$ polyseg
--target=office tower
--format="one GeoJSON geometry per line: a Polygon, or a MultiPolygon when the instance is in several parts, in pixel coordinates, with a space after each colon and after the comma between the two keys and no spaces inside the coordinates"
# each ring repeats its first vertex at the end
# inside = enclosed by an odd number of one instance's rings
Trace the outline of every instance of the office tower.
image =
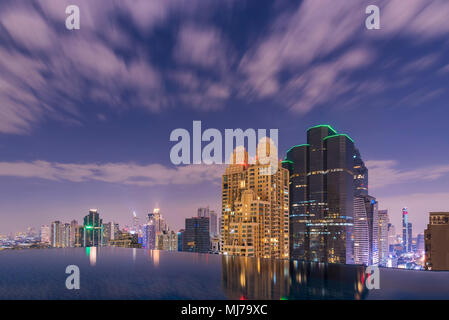
{"type": "Polygon", "coordinates": [[[425,246],[424,235],[423,233],[417,235],[417,253],[421,255],[422,254],[423,254],[425,250],[425,246]]]}
{"type": "Polygon", "coordinates": [[[359,264],[370,265],[370,246],[369,235],[368,222],[365,204],[364,197],[360,196],[356,196],[354,199],[354,227],[353,231],[354,237],[354,263],[359,264]]]}
{"type": "Polygon", "coordinates": [[[132,224],[130,232],[132,234],[136,234],[141,235],[142,233],[141,226],[139,222],[139,219],[135,211],[133,211],[132,224]]]}
{"type": "Polygon", "coordinates": [[[210,236],[212,237],[218,235],[218,230],[217,215],[214,210],[210,210],[209,207],[209,206],[202,208],[198,208],[198,217],[206,217],[210,219],[210,236]]]}
{"type": "Polygon", "coordinates": [[[82,247],[84,244],[84,230],[83,226],[79,225],[77,225],[74,232],[75,236],[75,240],[74,247],[82,247]]]}
{"type": "Polygon", "coordinates": [[[70,247],[71,230],[69,222],[61,225],[61,247],[65,248],[70,247]]]}
{"type": "Polygon", "coordinates": [[[156,236],[157,238],[156,229],[156,225],[152,222],[150,222],[143,226],[143,237],[142,246],[147,249],[152,250],[156,249],[156,236]]]}
{"type": "Polygon", "coordinates": [[[388,242],[388,227],[389,223],[388,210],[378,210],[378,238],[379,260],[379,266],[385,266],[387,265],[389,249],[388,242]]]}
{"type": "Polygon", "coordinates": [[[62,247],[62,241],[61,226],[61,222],[59,221],[55,221],[51,223],[50,233],[51,237],[51,246],[54,247],[62,247]]]}
{"type": "Polygon", "coordinates": [[[169,230],[171,231],[164,231],[158,235],[157,236],[157,249],[159,250],[172,251],[177,251],[178,246],[177,233],[174,233],[176,232],[169,230]]]}
{"type": "Polygon", "coordinates": [[[120,236],[120,231],[119,224],[114,222],[112,222],[111,227],[112,228],[111,233],[111,240],[118,239],[120,236]]]}
{"type": "Polygon", "coordinates": [[[448,247],[449,239],[449,212],[429,212],[429,223],[426,230],[424,231],[425,251],[425,270],[449,270],[449,245],[448,247]]]}
{"type": "Polygon", "coordinates": [[[210,237],[209,222],[209,218],[201,217],[194,217],[185,219],[185,229],[182,235],[182,251],[189,252],[193,252],[208,253],[210,249],[210,237]]]}
{"type": "Polygon", "coordinates": [[[396,236],[395,227],[393,224],[389,223],[388,226],[388,240],[389,252],[393,252],[393,247],[396,243],[396,236]]]}
{"type": "MultiPolygon", "coordinates": [[[[307,129],[307,144],[297,145],[288,150],[282,165],[290,171],[290,250],[291,258],[312,261],[339,263],[354,263],[353,239],[354,211],[354,142],[347,134],[339,134],[330,125],[320,125],[307,129]]],[[[359,192],[365,192],[361,188],[359,192]]]]}
{"type": "Polygon", "coordinates": [[[408,209],[403,207],[402,212],[402,240],[403,252],[406,253],[411,252],[412,235],[411,230],[411,225],[408,221],[408,209]]]}
{"type": "Polygon", "coordinates": [[[370,253],[370,265],[377,265],[379,262],[379,246],[378,242],[379,234],[378,206],[377,200],[374,197],[367,195],[369,196],[363,196],[365,203],[368,224],[370,253]]]}
{"type": "Polygon", "coordinates": [[[365,165],[361,157],[360,153],[358,149],[354,149],[353,162],[354,185],[354,195],[368,195],[368,170],[365,165]]]}
{"type": "Polygon", "coordinates": [[[205,217],[209,218],[210,216],[210,211],[208,206],[206,207],[198,208],[197,212],[197,216],[200,217],[205,217]]]}
{"type": "Polygon", "coordinates": [[[113,226],[111,222],[103,224],[103,245],[108,245],[109,241],[112,240],[113,240],[113,234],[112,236],[113,230],[113,226]]]}
{"type": "Polygon", "coordinates": [[[50,227],[47,225],[43,225],[41,226],[40,237],[40,241],[43,243],[50,244],[50,227]]]}
{"type": "Polygon", "coordinates": [[[76,234],[78,226],[78,222],[76,220],[72,220],[70,224],[70,235],[69,246],[71,247],[75,247],[76,241],[76,234]]]}
{"type": "MultiPolygon", "coordinates": [[[[287,170],[279,165],[275,173],[271,174],[272,167],[268,164],[262,164],[258,161],[248,166],[248,154],[244,152],[243,161],[239,164],[235,161],[227,167],[222,177],[222,218],[220,251],[224,254],[281,259],[289,257],[289,235],[288,206],[289,202],[288,181],[289,175],[287,170]]],[[[269,150],[269,156],[272,156],[271,152],[277,152],[277,150],[269,150]]],[[[232,156],[237,159],[237,149],[232,156]]],[[[259,144],[258,149],[265,147],[259,144]]]]}
{"type": "Polygon", "coordinates": [[[177,234],[178,244],[178,248],[177,246],[178,250],[176,250],[181,252],[182,250],[183,237],[184,229],[180,229],[177,234]]]}
{"type": "Polygon", "coordinates": [[[83,245],[84,247],[97,246],[101,246],[103,242],[103,227],[102,218],[101,220],[97,209],[89,209],[89,214],[84,217],[84,226],[83,245]]]}
{"type": "Polygon", "coordinates": [[[148,214],[148,222],[154,224],[156,231],[158,234],[162,232],[167,230],[167,225],[161,213],[159,208],[155,208],[153,211],[153,212],[148,214]]]}

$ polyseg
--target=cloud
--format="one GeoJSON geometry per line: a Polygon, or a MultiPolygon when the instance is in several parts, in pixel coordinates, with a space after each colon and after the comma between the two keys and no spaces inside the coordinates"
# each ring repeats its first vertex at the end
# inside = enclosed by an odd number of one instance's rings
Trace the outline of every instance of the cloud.
{"type": "Polygon", "coordinates": [[[443,165],[419,168],[411,170],[404,170],[398,169],[399,163],[394,160],[372,160],[366,161],[366,165],[369,170],[369,180],[370,178],[369,187],[372,188],[379,188],[391,185],[409,182],[430,181],[438,179],[448,174],[449,174],[449,165],[443,165]]]}
{"type": "MultiPolygon", "coordinates": [[[[378,1],[369,4],[378,4],[381,10],[381,29],[369,33],[364,28],[365,11],[366,3],[356,0],[342,1],[337,4],[331,0],[304,0],[296,11],[280,14],[276,19],[265,36],[245,54],[238,68],[244,77],[241,94],[261,98],[272,98],[282,102],[288,109],[304,113],[318,106],[328,103],[336,104],[343,95],[350,92],[352,101],[366,97],[368,92],[359,89],[359,86],[370,87],[371,79],[376,85],[380,81],[372,74],[364,81],[352,78],[352,73],[363,71],[367,74],[371,73],[369,67],[376,62],[376,55],[380,53],[378,47],[383,48],[379,40],[386,41],[396,37],[415,42],[426,42],[442,36],[449,30],[449,22],[445,17],[449,11],[449,3],[444,1],[413,0],[405,2],[400,0],[378,1]],[[349,68],[345,67],[344,59],[358,54],[361,59],[357,59],[355,64],[349,68]]],[[[431,66],[437,55],[417,60],[414,65],[422,70],[431,66]]],[[[390,69],[384,73],[382,81],[386,83],[395,71],[390,69]]]]}
{"type": "Polygon", "coordinates": [[[215,183],[219,182],[224,169],[223,165],[189,165],[170,168],[160,164],[139,165],[134,163],[78,164],[70,163],[54,163],[46,161],[39,160],[31,162],[0,162],[0,176],[7,176],[23,178],[36,178],[55,181],[84,182],[93,181],[98,181],[108,183],[114,183],[147,187],[165,185],[191,185],[206,182],[211,183],[215,183]]]}

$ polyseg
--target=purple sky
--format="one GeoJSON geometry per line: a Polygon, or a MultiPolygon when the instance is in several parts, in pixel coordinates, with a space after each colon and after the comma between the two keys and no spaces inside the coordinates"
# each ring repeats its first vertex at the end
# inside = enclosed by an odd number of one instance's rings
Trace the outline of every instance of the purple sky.
{"type": "Polygon", "coordinates": [[[177,128],[191,129],[193,120],[201,120],[205,128],[278,128],[281,157],[290,146],[305,142],[307,128],[324,122],[353,137],[370,171],[370,194],[378,198],[381,209],[389,209],[391,221],[399,228],[402,207],[408,206],[415,233],[424,231],[429,211],[449,211],[449,174],[447,128],[449,92],[449,1],[409,0],[369,1],[381,8],[381,30],[366,30],[364,26],[366,3],[358,0],[260,1],[207,1],[53,0],[21,1],[4,0],[0,4],[0,234],[24,230],[27,225],[39,226],[58,219],[63,221],[80,220],[90,208],[98,208],[104,220],[129,224],[134,210],[141,218],[157,204],[173,229],[182,228],[185,218],[196,214],[196,207],[208,205],[220,213],[220,177],[224,169],[216,166],[195,165],[176,167],[169,162],[170,132],[177,128]],[[81,9],[81,30],[65,30],[65,7],[76,3],[81,9]]]}

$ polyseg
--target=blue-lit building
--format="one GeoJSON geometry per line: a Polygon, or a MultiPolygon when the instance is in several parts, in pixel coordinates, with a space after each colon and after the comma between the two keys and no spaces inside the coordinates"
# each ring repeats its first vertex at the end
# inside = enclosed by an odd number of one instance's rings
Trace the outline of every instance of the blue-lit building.
{"type": "Polygon", "coordinates": [[[185,229],[182,235],[182,251],[189,252],[209,253],[210,249],[210,237],[209,222],[209,218],[205,217],[194,217],[192,218],[187,218],[185,221],[185,229]]]}

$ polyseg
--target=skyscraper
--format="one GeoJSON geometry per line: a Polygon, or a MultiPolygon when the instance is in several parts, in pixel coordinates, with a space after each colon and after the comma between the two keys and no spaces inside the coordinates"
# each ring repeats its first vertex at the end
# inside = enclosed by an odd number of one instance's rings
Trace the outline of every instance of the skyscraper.
{"type": "Polygon", "coordinates": [[[182,235],[182,252],[191,252],[208,253],[210,249],[210,237],[209,222],[209,218],[203,217],[194,217],[185,219],[185,229],[182,235]]]}
{"type": "MultiPolygon", "coordinates": [[[[261,257],[268,258],[289,258],[289,228],[288,215],[289,211],[288,170],[279,166],[275,173],[271,175],[270,164],[261,164],[257,160],[255,164],[248,165],[248,155],[244,151],[244,161],[239,164],[235,161],[227,167],[222,177],[222,218],[221,241],[220,249],[223,254],[261,257]]],[[[234,151],[233,157],[237,158],[237,151],[234,151]]],[[[277,152],[277,150],[269,150],[269,152],[277,152]]],[[[263,147],[259,144],[258,148],[263,147]]]]}
{"type": "Polygon", "coordinates": [[[370,265],[370,249],[369,232],[367,215],[366,211],[365,202],[363,196],[355,196],[354,199],[354,263],[359,264],[370,265]]]}
{"type": "Polygon", "coordinates": [[[292,258],[311,261],[342,263],[354,263],[353,237],[354,213],[354,142],[347,134],[339,134],[330,125],[318,125],[307,130],[307,144],[297,145],[288,150],[283,166],[289,169],[290,175],[290,252],[292,258]]]}
{"type": "Polygon", "coordinates": [[[156,249],[156,240],[157,236],[156,231],[156,226],[153,221],[149,221],[148,223],[143,226],[143,237],[142,246],[147,249],[152,250],[156,249]]]}
{"type": "Polygon", "coordinates": [[[40,237],[40,241],[43,243],[50,244],[50,227],[47,225],[43,225],[41,226],[40,237]]]}
{"type": "Polygon", "coordinates": [[[411,252],[412,235],[411,232],[411,225],[408,221],[408,209],[403,207],[402,212],[402,232],[403,236],[402,238],[403,252],[406,253],[411,252]]]}
{"type": "Polygon", "coordinates": [[[59,221],[55,221],[51,223],[50,231],[51,239],[51,246],[54,247],[62,247],[62,241],[61,226],[61,222],[59,221]]]}
{"type": "Polygon", "coordinates": [[[89,214],[84,217],[84,227],[83,225],[84,230],[83,241],[84,241],[83,245],[84,247],[97,246],[101,246],[103,242],[103,227],[102,218],[101,220],[97,209],[89,209],[89,214]]]}
{"type": "Polygon", "coordinates": [[[389,250],[388,239],[388,227],[389,223],[388,210],[379,210],[378,213],[378,235],[379,257],[379,265],[384,266],[388,265],[387,264],[389,250]]]}
{"type": "Polygon", "coordinates": [[[72,220],[70,224],[70,247],[75,247],[76,241],[76,234],[78,226],[78,222],[76,220],[72,220]]]}
{"type": "Polygon", "coordinates": [[[210,219],[210,233],[211,237],[218,235],[217,215],[216,215],[215,211],[209,209],[209,206],[206,207],[198,208],[198,217],[206,217],[210,219]]]}
{"type": "Polygon", "coordinates": [[[160,233],[167,230],[167,225],[161,213],[159,208],[155,208],[152,213],[149,213],[148,216],[148,221],[153,223],[155,227],[156,233],[160,233]]]}
{"type": "Polygon", "coordinates": [[[448,247],[449,239],[449,212],[430,212],[429,217],[429,223],[424,233],[425,249],[425,270],[449,270],[449,245],[448,247]]]}
{"type": "Polygon", "coordinates": [[[111,222],[103,224],[103,245],[108,245],[109,241],[112,240],[113,240],[112,231],[113,233],[113,226],[111,222]]]}

